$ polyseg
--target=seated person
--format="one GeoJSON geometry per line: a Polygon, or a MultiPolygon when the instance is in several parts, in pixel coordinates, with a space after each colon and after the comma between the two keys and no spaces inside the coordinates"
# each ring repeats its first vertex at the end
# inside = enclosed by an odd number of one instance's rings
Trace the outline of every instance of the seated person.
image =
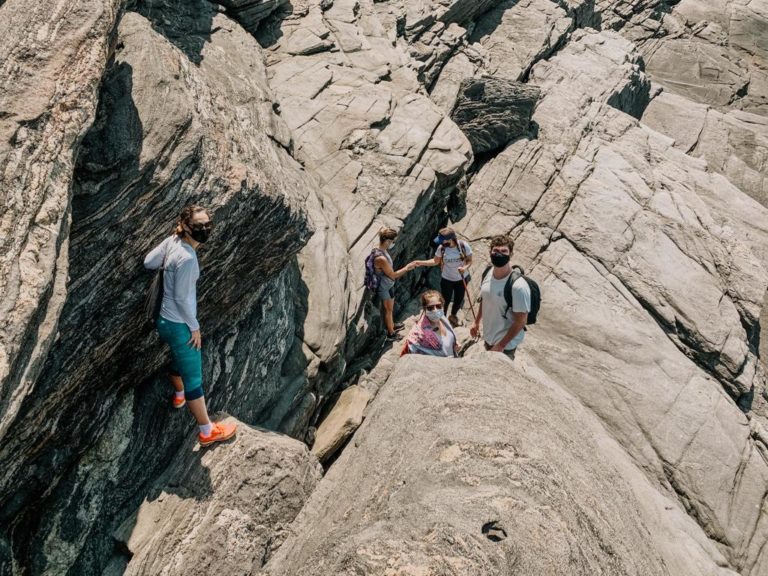
{"type": "Polygon", "coordinates": [[[429,290],[421,295],[422,314],[416,322],[409,333],[401,355],[408,354],[422,354],[441,357],[456,357],[459,348],[456,336],[452,327],[445,316],[444,309],[444,299],[440,292],[433,290],[429,290]]]}

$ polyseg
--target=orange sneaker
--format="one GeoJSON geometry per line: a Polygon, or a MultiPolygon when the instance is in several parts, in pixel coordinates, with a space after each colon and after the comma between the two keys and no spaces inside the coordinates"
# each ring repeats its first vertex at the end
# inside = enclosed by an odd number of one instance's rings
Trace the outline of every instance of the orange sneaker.
{"type": "Polygon", "coordinates": [[[212,431],[209,436],[205,436],[201,433],[198,434],[200,445],[204,447],[217,442],[225,441],[233,437],[236,433],[237,426],[236,423],[230,422],[220,422],[218,423],[214,423],[212,431]]]}
{"type": "Polygon", "coordinates": [[[172,398],[172,404],[174,408],[182,408],[186,403],[184,396],[178,397],[178,396],[174,394],[172,398]]]}

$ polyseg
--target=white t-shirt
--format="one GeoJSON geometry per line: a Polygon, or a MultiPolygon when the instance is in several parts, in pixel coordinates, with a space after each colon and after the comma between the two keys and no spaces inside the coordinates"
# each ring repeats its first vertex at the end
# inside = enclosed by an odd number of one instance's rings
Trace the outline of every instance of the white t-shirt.
{"type": "MultiPolygon", "coordinates": [[[[483,336],[485,341],[491,345],[498,343],[505,335],[513,324],[513,317],[512,312],[530,312],[530,289],[527,282],[521,277],[516,280],[512,286],[512,309],[508,311],[503,292],[508,276],[500,279],[493,278],[493,269],[490,269],[481,285],[483,336]],[[503,316],[506,311],[507,318],[503,316]]],[[[514,350],[524,339],[525,330],[521,330],[507,345],[504,350],[514,350]]]]}
{"type": "Polygon", "coordinates": [[[447,328],[445,336],[441,336],[443,356],[448,357],[454,357],[454,348],[456,340],[454,332],[447,328]]]}
{"type": "MultiPolygon", "coordinates": [[[[449,247],[439,246],[435,253],[435,257],[441,257],[443,261],[442,270],[442,278],[451,281],[461,281],[462,277],[457,268],[464,266],[464,262],[461,258],[461,251],[456,247],[449,247]]],[[[465,256],[471,256],[473,252],[467,243],[460,241],[465,256]]]]}

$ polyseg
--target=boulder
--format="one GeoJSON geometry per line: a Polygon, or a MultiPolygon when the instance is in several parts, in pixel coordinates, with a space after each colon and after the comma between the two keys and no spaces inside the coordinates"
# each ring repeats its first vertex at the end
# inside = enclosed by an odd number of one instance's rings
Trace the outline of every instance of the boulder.
{"type": "Polygon", "coordinates": [[[537,87],[495,77],[484,76],[465,80],[461,84],[455,107],[451,116],[468,138],[475,154],[485,154],[503,148],[511,141],[521,136],[527,132],[532,114],[540,93],[537,87]]]}
{"type": "Polygon", "coordinates": [[[482,352],[470,358],[451,360],[412,356],[403,358],[377,396],[367,418],[348,447],[330,469],[290,528],[291,535],[267,564],[264,575],[453,574],[458,576],[520,574],[605,574],[725,576],[737,573],[719,566],[722,556],[675,500],[674,494],[656,490],[641,468],[620,448],[590,411],[561,387],[533,368],[520,372],[503,355],[482,352]]]}
{"type": "Polygon", "coordinates": [[[343,390],[327,415],[317,429],[312,451],[321,462],[325,462],[337,452],[360,425],[363,420],[363,413],[371,398],[371,394],[361,386],[353,385],[343,390]]]}
{"type": "Polygon", "coordinates": [[[225,572],[229,574],[248,574],[262,566],[285,539],[287,529],[322,476],[321,468],[304,444],[276,433],[260,430],[239,423],[235,439],[207,448],[201,448],[190,438],[155,482],[137,511],[118,528],[115,538],[125,546],[128,556],[114,559],[112,565],[127,562],[122,573],[128,576],[164,574],[169,576],[201,572],[225,572]]]}

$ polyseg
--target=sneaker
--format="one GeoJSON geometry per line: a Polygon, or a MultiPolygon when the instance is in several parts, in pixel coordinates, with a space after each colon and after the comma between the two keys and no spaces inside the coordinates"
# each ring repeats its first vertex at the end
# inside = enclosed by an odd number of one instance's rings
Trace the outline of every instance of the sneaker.
{"type": "Polygon", "coordinates": [[[394,342],[399,341],[403,339],[402,335],[396,332],[392,334],[388,334],[386,337],[386,341],[389,342],[394,342]]]}
{"type": "Polygon", "coordinates": [[[404,323],[400,322],[394,324],[394,330],[395,332],[399,332],[403,330],[405,327],[404,323]]]}
{"type": "Polygon", "coordinates": [[[178,397],[174,394],[172,398],[172,406],[177,409],[183,407],[186,403],[184,396],[180,397],[181,398],[178,397]]]}
{"type": "Polygon", "coordinates": [[[225,441],[233,437],[236,433],[237,426],[236,423],[230,422],[219,422],[213,424],[213,428],[211,434],[204,437],[202,433],[198,433],[199,441],[200,445],[204,447],[212,444],[216,442],[220,442],[225,441]]]}
{"type": "Polygon", "coordinates": [[[454,315],[448,315],[448,320],[452,327],[458,327],[460,323],[459,322],[458,318],[454,315]]]}

